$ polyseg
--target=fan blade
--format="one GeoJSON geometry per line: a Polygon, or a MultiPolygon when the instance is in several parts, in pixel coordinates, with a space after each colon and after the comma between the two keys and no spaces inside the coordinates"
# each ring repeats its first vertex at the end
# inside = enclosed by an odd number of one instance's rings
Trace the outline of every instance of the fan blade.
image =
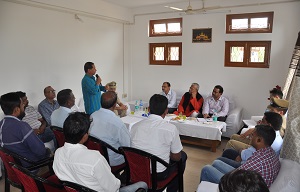
{"type": "Polygon", "coordinates": [[[168,8],[179,11],[183,11],[183,9],[175,7],[169,6],[163,6],[167,8],[168,8]]]}

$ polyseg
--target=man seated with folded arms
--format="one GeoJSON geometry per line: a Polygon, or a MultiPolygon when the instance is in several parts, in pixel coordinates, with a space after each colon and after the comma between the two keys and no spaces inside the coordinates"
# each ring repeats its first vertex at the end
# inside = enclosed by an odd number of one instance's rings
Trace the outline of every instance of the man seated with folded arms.
{"type": "Polygon", "coordinates": [[[197,83],[192,83],[192,84],[189,89],[189,92],[187,92],[183,95],[178,107],[177,111],[174,112],[174,114],[178,115],[181,113],[183,114],[181,115],[185,115],[188,117],[197,117],[199,113],[201,114],[202,112],[203,98],[199,93],[199,84],[197,83]]]}
{"type": "Polygon", "coordinates": [[[168,113],[172,113],[177,110],[176,99],[176,93],[175,91],[171,89],[171,86],[169,82],[164,82],[162,86],[162,92],[160,94],[164,96],[168,99],[168,113]]]}
{"type": "Polygon", "coordinates": [[[59,108],[59,104],[58,103],[55,99],[56,95],[55,91],[51,86],[47,86],[44,90],[45,99],[39,103],[38,108],[39,113],[41,114],[46,121],[48,126],[51,126],[51,115],[53,111],[59,108]]]}
{"type": "MultiPolygon", "coordinates": [[[[261,122],[261,125],[270,125],[274,129],[276,133],[276,137],[274,141],[271,146],[276,153],[278,155],[279,155],[283,142],[283,140],[281,136],[279,131],[282,125],[283,119],[282,121],[282,117],[280,114],[273,112],[265,112],[263,118],[261,122]]],[[[250,135],[246,135],[248,136],[242,139],[241,138],[237,138],[240,140],[235,140],[233,139],[229,140],[226,146],[226,149],[233,149],[237,151],[242,151],[240,150],[246,149],[251,146],[250,145],[251,139],[247,137],[250,135]]],[[[251,128],[250,133],[251,134],[254,129],[255,128],[251,128]]]]}
{"type": "Polygon", "coordinates": [[[90,125],[90,120],[89,115],[79,112],[74,113],[70,114],[64,123],[63,130],[65,137],[66,142],[65,142],[64,146],[56,150],[53,165],[53,169],[58,178],[63,181],[67,181],[77,183],[81,185],[85,186],[96,191],[114,192],[118,191],[123,192],[133,192],[140,188],[144,188],[147,189],[147,185],[143,182],[139,182],[125,187],[120,188],[120,180],[115,177],[111,172],[110,166],[108,164],[105,158],[101,155],[99,151],[93,150],[89,150],[84,144],[88,139],[88,132],[90,125]]]}
{"type": "MultiPolygon", "coordinates": [[[[178,131],[175,125],[171,124],[164,120],[165,117],[168,112],[168,108],[167,107],[168,101],[166,97],[159,94],[156,94],[151,97],[149,102],[150,114],[148,118],[141,121],[133,125],[131,132],[131,147],[135,148],[140,149],[147,152],[157,156],[167,162],[171,164],[176,161],[182,160],[182,169],[184,172],[187,157],[186,153],[182,150],[183,148],[180,139],[178,131]]],[[[166,167],[159,163],[157,165],[157,179],[162,180],[168,177],[172,173],[177,170],[176,166],[170,167],[166,169],[166,167]]],[[[176,179],[169,184],[167,188],[167,192],[172,192],[178,190],[178,180],[176,179]]]]}
{"type": "Polygon", "coordinates": [[[51,115],[51,120],[52,126],[63,128],[63,124],[65,120],[69,115],[72,111],[71,109],[75,104],[75,97],[71,89],[64,89],[60,91],[59,91],[57,95],[57,100],[60,106],[59,108],[54,111],[53,112],[51,115]]]}
{"type": "MultiPolygon", "coordinates": [[[[276,134],[274,130],[271,126],[267,125],[257,125],[251,135],[251,145],[257,150],[253,154],[244,164],[236,169],[250,170],[255,171],[260,174],[266,183],[269,188],[276,178],[279,172],[280,168],[280,164],[279,157],[270,146],[275,139],[276,134]]],[[[222,176],[227,173],[235,169],[235,168],[229,165],[224,162],[219,160],[215,160],[212,165],[208,165],[204,166],[201,172],[200,181],[208,181],[214,183],[219,183],[222,176]]]]}
{"type": "MultiPolygon", "coordinates": [[[[44,144],[38,137],[28,123],[24,122],[20,120],[25,116],[24,107],[23,101],[20,98],[18,94],[14,92],[10,92],[1,96],[0,100],[0,104],[5,116],[0,123],[0,142],[3,147],[30,160],[34,161],[38,161],[45,158],[49,157],[50,151],[46,149],[44,144]]],[[[22,165],[26,167],[32,165],[22,161],[22,165]]]]}
{"type": "Polygon", "coordinates": [[[203,109],[202,113],[204,118],[210,118],[214,113],[217,115],[218,119],[216,120],[225,122],[228,114],[229,108],[229,102],[227,98],[222,96],[223,92],[223,87],[219,85],[216,85],[213,90],[212,95],[206,98],[203,105],[203,109]]]}
{"type": "Polygon", "coordinates": [[[32,106],[30,106],[25,92],[18,91],[17,93],[23,102],[25,110],[25,116],[21,120],[27,123],[28,123],[33,130],[36,135],[45,143],[49,142],[53,140],[54,144],[54,147],[57,148],[57,146],[55,136],[49,126],[47,128],[47,124],[46,122],[43,118],[41,114],[32,106]]]}
{"type": "MultiPolygon", "coordinates": [[[[117,94],[112,91],[108,91],[102,94],[101,103],[101,108],[93,113],[91,116],[93,120],[90,130],[90,135],[95,137],[109,144],[116,149],[122,146],[129,147],[130,145],[130,135],[129,131],[126,126],[119,117],[115,115],[114,110],[116,106],[117,98],[117,94]]],[[[125,162],[124,156],[116,153],[109,149],[108,148],[108,153],[111,166],[115,166],[120,165],[125,162]]]]}
{"type": "MultiPolygon", "coordinates": [[[[122,117],[126,116],[127,109],[128,109],[127,105],[123,104],[119,98],[117,95],[117,98],[117,104],[114,110],[114,113],[119,116],[122,117]]],[[[116,92],[116,94],[117,94],[116,90],[116,83],[117,82],[113,81],[107,84],[106,85],[108,91],[111,91],[116,92]]]]}

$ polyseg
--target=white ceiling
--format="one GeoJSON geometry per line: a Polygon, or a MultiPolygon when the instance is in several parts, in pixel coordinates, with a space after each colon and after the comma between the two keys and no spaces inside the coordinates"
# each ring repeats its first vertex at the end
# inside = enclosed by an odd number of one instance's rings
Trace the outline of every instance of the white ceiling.
{"type": "Polygon", "coordinates": [[[187,2],[188,4],[188,0],[104,0],[104,1],[112,3],[123,7],[132,8],[142,7],[146,6],[157,5],[167,5],[171,3],[178,3],[187,2]]]}

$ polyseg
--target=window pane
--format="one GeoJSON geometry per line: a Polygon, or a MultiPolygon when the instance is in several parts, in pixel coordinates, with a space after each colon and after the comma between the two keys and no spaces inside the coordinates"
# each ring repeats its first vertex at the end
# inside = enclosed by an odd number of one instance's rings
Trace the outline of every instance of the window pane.
{"type": "Polygon", "coordinates": [[[179,47],[170,47],[169,50],[169,60],[174,61],[178,61],[179,59],[179,47]]]}
{"type": "Polygon", "coordinates": [[[250,27],[253,28],[268,28],[268,18],[266,17],[264,18],[253,18],[250,20],[251,24],[250,27]]]}
{"type": "Polygon", "coordinates": [[[154,58],[154,60],[159,61],[163,61],[164,59],[164,47],[155,47],[154,58]]]}
{"type": "Polygon", "coordinates": [[[181,28],[180,30],[180,23],[168,23],[168,32],[180,32],[181,28]]]}
{"type": "Polygon", "coordinates": [[[265,47],[251,47],[250,51],[251,55],[250,58],[250,62],[263,62],[266,60],[264,59],[265,53],[265,47]]]}
{"type": "Polygon", "coordinates": [[[230,54],[230,62],[243,62],[244,56],[244,47],[231,47],[230,54]]]}
{"type": "Polygon", "coordinates": [[[166,31],[166,25],[164,24],[155,24],[154,27],[154,33],[165,33],[166,31]]]}
{"type": "Polygon", "coordinates": [[[232,28],[230,29],[247,29],[248,27],[248,20],[247,18],[245,19],[232,19],[232,28]]]}

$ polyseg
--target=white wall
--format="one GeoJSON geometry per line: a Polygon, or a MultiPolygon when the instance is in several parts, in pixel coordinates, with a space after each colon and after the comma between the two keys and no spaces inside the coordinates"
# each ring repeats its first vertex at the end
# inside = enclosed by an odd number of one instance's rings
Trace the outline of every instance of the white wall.
{"type": "MultiPolygon", "coordinates": [[[[232,13],[257,12],[274,11],[274,20],[273,33],[269,34],[237,34],[231,35],[225,33],[225,13],[201,15],[195,15],[183,16],[183,35],[180,37],[148,37],[148,22],[152,19],[158,19],[180,17],[178,13],[152,15],[140,15],[135,17],[135,23],[132,27],[131,59],[132,67],[132,99],[140,99],[148,100],[153,93],[158,93],[161,89],[161,85],[163,81],[169,81],[174,89],[187,90],[192,82],[198,82],[200,85],[200,93],[206,94],[212,91],[214,85],[221,84],[225,90],[224,94],[234,95],[237,105],[243,107],[244,111],[244,117],[248,118],[252,115],[262,115],[267,104],[268,91],[277,85],[284,85],[293,50],[300,27],[298,19],[300,16],[300,2],[288,3],[259,6],[254,6],[231,9],[232,13]],[[272,40],[271,53],[270,68],[265,69],[224,67],[224,45],[226,40],[272,40]],[[183,57],[182,66],[161,66],[149,65],[148,44],[157,42],[183,42],[183,57]],[[212,43],[192,43],[192,29],[197,28],[208,28],[212,28],[212,43]]],[[[157,7],[147,8],[148,13],[161,9],[161,6],[157,7]]],[[[137,9],[135,13],[141,13],[146,9],[137,9]]]]}
{"type": "MultiPolygon", "coordinates": [[[[123,29],[123,24],[91,17],[79,15],[83,22],[74,19],[74,15],[66,12],[62,12],[8,2],[0,0],[0,56],[1,60],[0,79],[0,95],[8,92],[21,90],[26,92],[32,105],[35,106],[44,98],[43,91],[45,86],[50,85],[58,91],[62,89],[68,88],[72,89],[76,97],[82,97],[81,88],[81,80],[84,74],[83,66],[85,62],[92,61],[96,64],[97,72],[102,78],[104,84],[113,80],[118,82],[118,91],[123,92],[123,65],[125,65],[123,52],[124,32],[128,31],[127,26],[123,29]]],[[[86,0],[86,6],[81,6],[83,1],[53,1],[51,2],[56,5],[60,2],[62,6],[87,12],[100,14],[103,8],[110,13],[110,17],[125,19],[129,18],[129,11],[124,8],[108,6],[107,3],[101,5],[101,1],[91,0],[86,0]]]]}

